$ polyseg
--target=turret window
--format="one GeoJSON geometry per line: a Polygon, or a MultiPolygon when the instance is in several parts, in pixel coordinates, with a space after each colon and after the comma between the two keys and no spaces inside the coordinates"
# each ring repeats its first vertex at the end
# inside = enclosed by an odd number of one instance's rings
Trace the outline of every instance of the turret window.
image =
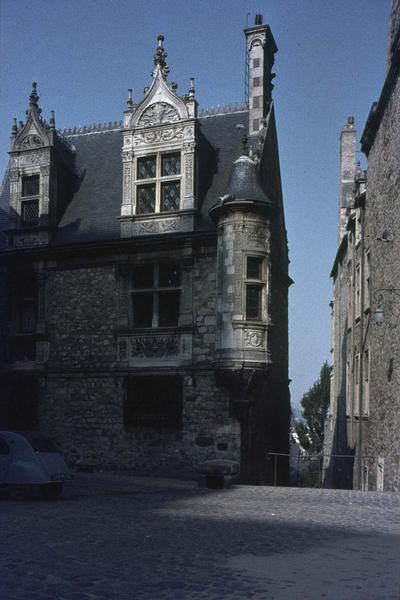
{"type": "Polygon", "coordinates": [[[264,259],[260,257],[247,256],[246,263],[246,320],[262,320],[262,304],[263,291],[265,287],[264,266],[264,259]]]}
{"type": "Polygon", "coordinates": [[[40,175],[32,175],[30,176],[23,176],[21,184],[21,225],[26,226],[32,226],[37,225],[39,218],[39,204],[40,182],[40,175]]]}
{"type": "Polygon", "coordinates": [[[136,214],[148,214],[162,212],[167,212],[179,210],[180,206],[181,186],[180,175],[181,177],[181,156],[179,152],[177,153],[159,154],[137,158],[137,165],[136,202],[136,214]]]}
{"type": "Polygon", "coordinates": [[[35,175],[31,176],[26,176],[22,177],[22,194],[21,192],[22,197],[36,196],[39,195],[40,177],[39,175],[35,175]]]}

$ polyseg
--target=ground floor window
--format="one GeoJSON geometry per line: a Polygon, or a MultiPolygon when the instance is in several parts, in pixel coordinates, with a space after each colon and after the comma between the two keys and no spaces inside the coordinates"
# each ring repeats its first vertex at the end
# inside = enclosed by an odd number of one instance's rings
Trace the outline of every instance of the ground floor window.
{"type": "Polygon", "coordinates": [[[0,429],[21,430],[28,431],[36,429],[39,423],[38,406],[38,384],[36,378],[30,376],[6,377],[0,379],[0,429]]]}
{"type": "Polygon", "coordinates": [[[127,383],[123,414],[125,428],[145,427],[178,430],[182,429],[182,380],[180,376],[139,376],[128,378],[127,383]]]}

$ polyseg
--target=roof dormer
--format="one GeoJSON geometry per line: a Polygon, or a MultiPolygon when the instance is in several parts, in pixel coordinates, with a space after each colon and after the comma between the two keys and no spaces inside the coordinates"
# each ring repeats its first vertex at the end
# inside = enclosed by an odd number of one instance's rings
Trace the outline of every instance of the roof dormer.
{"type": "Polygon", "coordinates": [[[194,80],[190,80],[189,93],[181,97],[177,95],[177,83],[167,83],[169,68],[166,62],[167,55],[163,46],[164,37],[159,35],[157,48],[154,58],[153,80],[150,87],[144,89],[144,98],[136,105],[132,98],[132,91],[129,89],[128,108],[124,113],[123,146],[123,196],[121,210],[121,237],[130,237],[138,235],[164,233],[193,230],[194,215],[196,208],[195,172],[196,158],[196,129],[197,103],[195,99],[194,80]]]}

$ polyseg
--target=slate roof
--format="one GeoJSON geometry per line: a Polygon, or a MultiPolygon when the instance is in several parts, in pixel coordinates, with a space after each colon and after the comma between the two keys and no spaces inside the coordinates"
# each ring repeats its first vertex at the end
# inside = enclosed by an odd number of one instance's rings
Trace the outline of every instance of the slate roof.
{"type": "MultiPolygon", "coordinates": [[[[99,241],[108,241],[120,239],[120,224],[118,219],[122,198],[122,134],[119,128],[105,128],[65,136],[76,147],[75,169],[79,179],[78,186],[60,219],[52,244],[61,245],[99,241]]],[[[214,227],[208,215],[209,209],[215,204],[219,196],[226,194],[232,165],[241,153],[241,133],[235,126],[241,123],[247,126],[248,118],[247,109],[234,112],[206,115],[198,119],[201,138],[199,148],[200,155],[199,172],[199,203],[200,213],[197,223],[197,228],[203,231],[214,227]]],[[[0,232],[7,228],[8,198],[8,179],[0,195],[0,232]]]]}

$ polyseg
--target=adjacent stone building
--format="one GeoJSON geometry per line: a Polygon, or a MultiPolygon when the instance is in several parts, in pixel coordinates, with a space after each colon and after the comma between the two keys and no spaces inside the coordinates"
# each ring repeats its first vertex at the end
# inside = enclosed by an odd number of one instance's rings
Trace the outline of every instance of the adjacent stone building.
{"type": "MultiPolygon", "coordinates": [[[[0,277],[1,379],[0,428],[39,429],[50,432],[61,444],[69,462],[105,468],[192,469],[203,459],[219,457],[240,460],[242,481],[259,482],[271,481],[266,452],[288,452],[289,421],[287,300],[290,281],[271,81],[276,46],[270,29],[258,14],[255,25],[246,29],[250,104],[199,113],[192,79],[187,93],[179,97],[176,84],[167,82],[168,68],[162,35],[158,39],[151,82],[140,101],[129,95],[122,122],[58,132],[53,111],[47,123],[42,115],[34,82],[25,122],[13,123],[9,167],[1,190],[0,225],[1,232],[0,277]]],[[[282,462],[280,477],[284,482],[287,470],[282,462]]]]}
{"type": "Polygon", "coordinates": [[[386,79],[378,102],[374,103],[361,138],[361,147],[368,160],[367,174],[356,165],[354,121],[350,117],[341,134],[341,176],[340,213],[338,249],[331,275],[334,282],[334,296],[332,304],[332,345],[333,361],[330,410],[326,425],[325,448],[325,484],[337,487],[355,487],[359,489],[400,490],[400,349],[399,338],[400,316],[400,113],[400,0],[393,0],[391,12],[386,79]]]}

